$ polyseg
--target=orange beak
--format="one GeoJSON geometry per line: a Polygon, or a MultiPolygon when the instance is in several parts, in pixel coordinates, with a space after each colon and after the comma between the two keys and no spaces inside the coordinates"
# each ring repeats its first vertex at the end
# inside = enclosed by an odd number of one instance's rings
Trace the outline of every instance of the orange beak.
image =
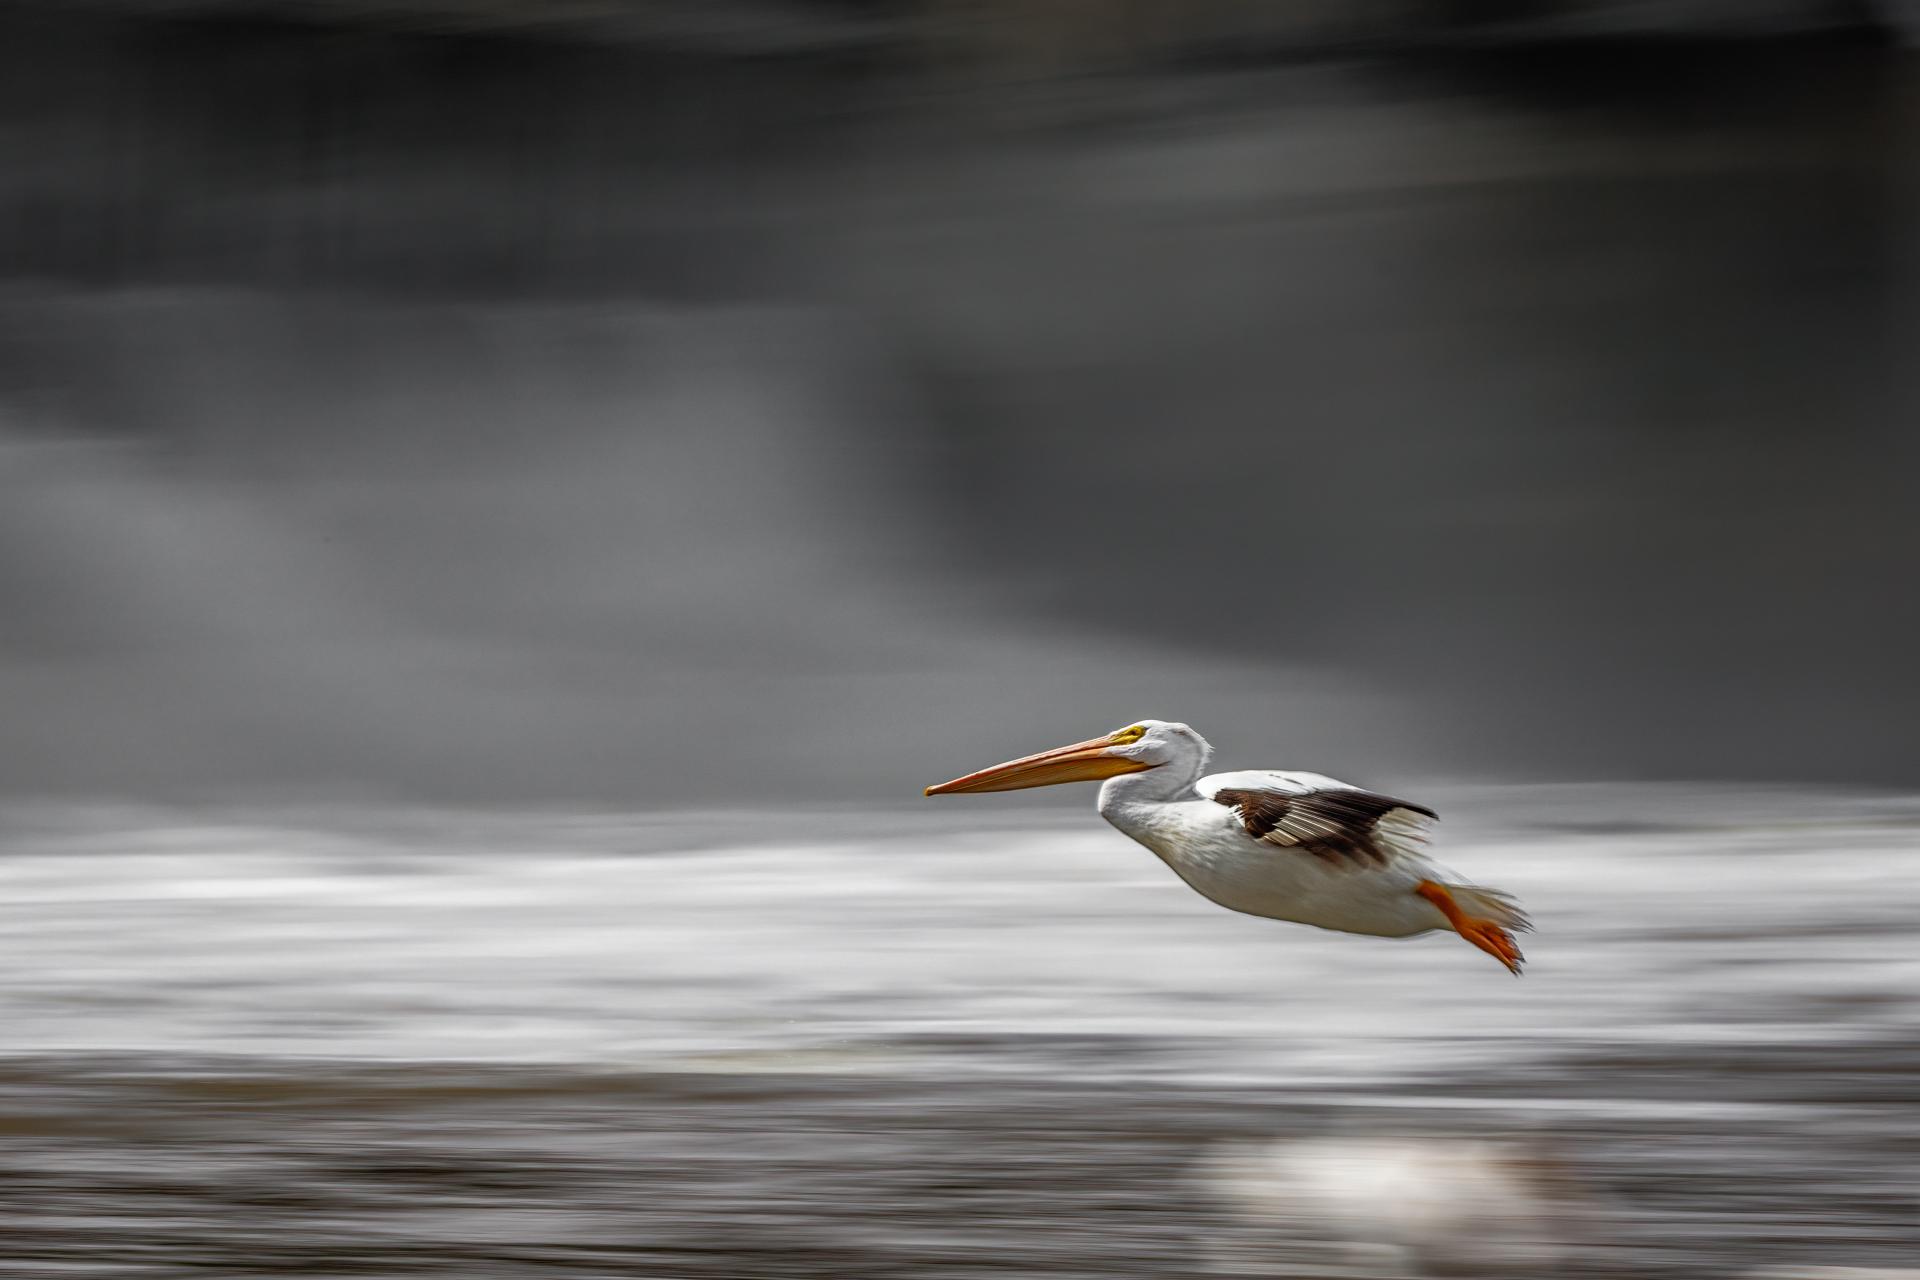
{"type": "Polygon", "coordinates": [[[1149,764],[1108,753],[1115,745],[1111,737],[1106,736],[1009,761],[924,789],[927,796],[1014,790],[1072,782],[1098,780],[1155,767],[1149,764]]]}

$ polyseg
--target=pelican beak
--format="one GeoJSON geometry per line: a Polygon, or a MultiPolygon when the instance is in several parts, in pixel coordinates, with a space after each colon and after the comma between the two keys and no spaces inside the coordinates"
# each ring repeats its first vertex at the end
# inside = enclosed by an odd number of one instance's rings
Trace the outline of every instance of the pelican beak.
{"type": "Polygon", "coordinates": [[[1002,763],[925,789],[926,796],[1013,790],[1080,781],[1098,780],[1155,767],[1149,764],[1109,753],[1116,745],[1111,735],[1098,738],[1002,763]]]}

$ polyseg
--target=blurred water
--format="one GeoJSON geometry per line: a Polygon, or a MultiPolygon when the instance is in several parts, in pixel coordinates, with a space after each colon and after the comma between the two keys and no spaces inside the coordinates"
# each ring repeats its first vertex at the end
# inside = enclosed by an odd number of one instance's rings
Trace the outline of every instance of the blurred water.
{"type": "Polygon", "coordinates": [[[1606,1212],[1564,1274],[1702,1275],[1767,1264],[1893,1265],[1913,1255],[1920,1212],[1920,955],[1909,935],[1920,892],[1920,801],[1899,797],[1731,789],[1595,787],[1443,791],[1446,860],[1523,897],[1539,924],[1521,982],[1453,938],[1365,941],[1242,917],[1212,908],[1088,813],[989,810],[691,814],[650,818],[575,813],[11,811],[0,873],[5,1061],[0,1064],[0,1168],[14,1220],[0,1259],[9,1274],[909,1276],[1299,1274],[1197,1176],[1224,1139],[1438,1135],[1546,1142],[1606,1212]]]}

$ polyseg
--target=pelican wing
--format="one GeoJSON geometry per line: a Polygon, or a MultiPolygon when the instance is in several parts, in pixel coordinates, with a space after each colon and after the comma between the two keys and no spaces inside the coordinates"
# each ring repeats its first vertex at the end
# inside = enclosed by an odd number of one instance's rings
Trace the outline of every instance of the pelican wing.
{"type": "Polygon", "coordinates": [[[1425,806],[1360,789],[1323,775],[1302,772],[1246,771],[1206,776],[1195,785],[1199,794],[1229,808],[1252,839],[1283,847],[1299,849],[1329,863],[1384,867],[1397,857],[1416,855],[1436,814],[1425,806]]]}

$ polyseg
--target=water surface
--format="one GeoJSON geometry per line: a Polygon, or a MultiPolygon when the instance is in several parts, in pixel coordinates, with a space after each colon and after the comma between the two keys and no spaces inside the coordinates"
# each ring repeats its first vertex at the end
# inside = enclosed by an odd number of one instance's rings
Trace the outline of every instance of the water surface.
{"type": "Polygon", "coordinates": [[[1443,795],[1445,858],[1524,897],[1539,924],[1523,981],[1452,938],[1369,941],[1235,916],[1192,896],[1149,856],[1077,810],[673,815],[17,810],[9,818],[0,884],[6,1058],[0,1064],[0,1167],[12,1219],[0,1262],[18,1275],[879,1276],[1303,1274],[1304,1265],[1218,1196],[1203,1170],[1241,1140],[1471,1137],[1546,1149],[1594,1212],[1566,1274],[1720,1275],[1773,1264],[1895,1265],[1914,1256],[1920,1141],[1920,958],[1910,928],[1920,897],[1920,803],[1898,797],[1715,788],[1464,789],[1443,795]]]}

